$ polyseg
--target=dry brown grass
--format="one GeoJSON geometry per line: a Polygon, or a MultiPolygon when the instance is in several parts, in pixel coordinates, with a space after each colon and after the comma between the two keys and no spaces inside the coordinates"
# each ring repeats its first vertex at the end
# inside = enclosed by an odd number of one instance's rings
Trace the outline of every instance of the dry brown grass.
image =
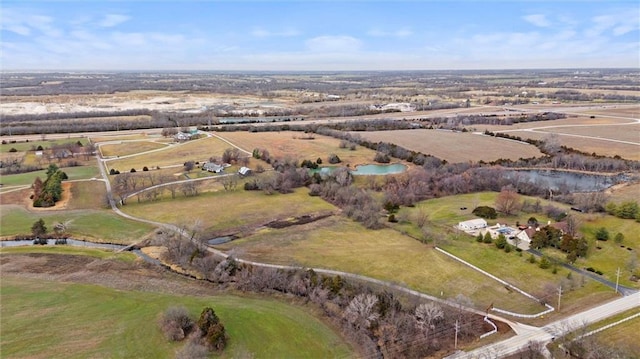
{"type": "Polygon", "coordinates": [[[374,151],[358,146],[356,150],[352,151],[346,148],[339,148],[340,140],[315,134],[313,135],[314,139],[307,139],[307,134],[299,132],[287,131],[281,132],[260,132],[256,133],[248,132],[226,132],[218,133],[218,135],[224,138],[246,150],[251,151],[255,148],[263,148],[268,150],[272,157],[290,157],[298,160],[307,159],[314,161],[320,157],[327,165],[327,158],[329,154],[334,153],[338,155],[342,161],[342,165],[348,165],[353,167],[359,164],[372,163],[375,155],[374,151]]]}
{"type": "Polygon", "coordinates": [[[150,141],[136,141],[134,142],[125,142],[118,144],[107,144],[100,146],[101,151],[103,156],[107,157],[114,156],[122,156],[134,154],[166,147],[168,145],[150,141]]]}
{"type": "Polygon", "coordinates": [[[633,200],[640,201],[640,183],[635,183],[631,184],[628,184],[620,186],[615,186],[610,189],[609,193],[611,196],[611,201],[618,203],[633,200]]]}
{"type": "Polygon", "coordinates": [[[373,141],[391,142],[411,150],[433,155],[451,162],[463,162],[484,160],[489,161],[505,158],[513,159],[542,156],[541,152],[532,145],[469,133],[465,133],[434,130],[402,130],[398,131],[376,131],[361,133],[364,138],[373,141]]]}
{"type": "Polygon", "coordinates": [[[121,171],[133,168],[140,170],[145,166],[150,168],[163,167],[174,165],[181,165],[188,161],[205,161],[212,156],[221,156],[224,150],[233,146],[217,138],[211,137],[190,141],[180,144],[173,145],[163,150],[151,153],[119,159],[107,162],[109,168],[114,168],[121,171]]]}
{"type": "MultiPolygon", "coordinates": [[[[599,155],[612,156],[618,155],[625,159],[636,160],[640,160],[640,147],[636,145],[615,142],[604,140],[579,138],[581,137],[565,136],[559,134],[558,139],[559,137],[560,144],[572,148],[589,153],[595,153],[599,155]]],[[[542,132],[520,131],[513,132],[509,132],[510,135],[515,136],[519,136],[525,139],[534,139],[543,140],[549,136],[549,133],[542,132]]]]}

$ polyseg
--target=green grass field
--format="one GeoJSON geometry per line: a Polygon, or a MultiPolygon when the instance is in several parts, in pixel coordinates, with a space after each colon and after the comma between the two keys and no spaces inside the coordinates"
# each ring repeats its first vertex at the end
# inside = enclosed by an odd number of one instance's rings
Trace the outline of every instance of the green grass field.
{"type": "MultiPolygon", "coordinates": [[[[640,331],[640,316],[607,329],[594,335],[596,339],[606,343],[628,349],[630,353],[640,353],[640,343],[637,339],[638,334],[640,331]]],[[[626,312],[624,315],[617,316],[607,321],[608,322],[614,322],[622,319],[625,317],[630,316],[639,312],[637,308],[636,310],[626,312]]],[[[598,328],[609,323],[598,323],[598,328]]]]}
{"type": "Polygon", "coordinates": [[[106,210],[45,211],[34,213],[17,206],[2,206],[0,216],[0,236],[31,235],[31,225],[40,218],[44,220],[47,228],[51,231],[55,223],[71,221],[68,230],[70,236],[77,239],[86,239],[99,242],[106,242],[127,244],[136,242],[154,229],[151,225],[126,219],[106,210]]]}
{"type": "Polygon", "coordinates": [[[100,146],[100,151],[104,157],[117,156],[124,156],[167,147],[167,144],[149,141],[137,141],[133,142],[123,142],[119,144],[107,144],[100,146]]]}
{"type": "MultiPolygon", "coordinates": [[[[25,185],[31,185],[37,176],[44,180],[46,179],[46,170],[40,170],[42,171],[37,171],[18,174],[1,176],[0,181],[4,186],[25,185]]],[[[100,176],[99,169],[95,166],[79,166],[75,167],[66,167],[61,169],[66,173],[70,180],[87,179],[100,176]]]]}
{"type": "Polygon", "coordinates": [[[230,191],[207,192],[195,197],[184,197],[178,194],[175,200],[166,199],[156,202],[137,203],[133,200],[129,200],[128,204],[120,208],[126,213],[134,216],[177,225],[190,224],[197,220],[201,221],[206,232],[220,231],[247,226],[262,225],[272,220],[293,217],[323,211],[332,211],[337,208],[319,198],[309,196],[307,188],[300,188],[289,194],[279,194],[267,195],[260,191],[245,191],[241,189],[230,191]]]}
{"type": "Polygon", "coordinates": [[[149,168],[164,167],[170,165],[181,165],[188,161],[205,161],[212,156],[222,156],[225,149],[232,147],[231,145],[219,139],[211,137],[190,141],[180,144],[174,144],[164,150],[142,155],[119,159],[107,162],[109,169],[117,169],[121,171],[129,171],[132,167],[140,171],[145,165],[149,168]]]}
{"type": "Polygon", "coordinates": [[[483,309],[493,302],[497,307],[529,313],[535,313],[542,310],[540,305],[518,294],[510,293],[499,283],[449,258],[430,247],[390,229],[368,230],[353,221],[340,217],[333,217],[313,223],[281,229],[265,229],[252,236],[235,240],[219,247],[227,250],[234,249],[244,258],[279,264],[290,264],[332,269],[361,274],[366,276],[402,284],[414,289],[439,297],[452,298],[459,294],[463,294],[471,298],[478,308],[483,309]]]}
{"type": "Polygon", "coordinates": [[[44,149],[49,148],[54,145],[59,145],[71,143],[76,143],[79,141],[85,146],[88,142],[87,138],[80,137],[72,137],[67,139],[54,140],[34,141],[14,143],[0,144],[0,153],[10,152],[8,151],[14,147],[17,151],[22,152],[29,151],[33,148],[36,148],[41,145],[44,149]]]}
{"type": "Polygon", "coordinates": [[[209,297],[178,296],[154,293],[118,290],[92,285],[71,284],[8,276],[3,276],[1,283],[2,306],[0,311],[2,328],[1,344],[3,357],[26,358],[172,358],[183,344],[167,342],[157,325],[158,317],[170,306],[181,305],[187,307],[195,318],[205,306],[211,306],[224,324],[229,338],[229,345],[219,357],[226,358],[246,357],[259,358],[320,358],[353,356],[349,346],[333,331],[303,308],[272,300],[247,298],[225,295],[209,297]]]}

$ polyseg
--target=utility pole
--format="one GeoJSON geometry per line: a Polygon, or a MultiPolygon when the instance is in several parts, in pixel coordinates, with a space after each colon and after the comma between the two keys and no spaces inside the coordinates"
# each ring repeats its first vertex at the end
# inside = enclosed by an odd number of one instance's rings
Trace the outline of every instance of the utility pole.
{"type": "Polygon", "coordinates": [[[558,312],[560,312],[561,300],[562,291],[562,287],[560,284],[558,291],[558,312]]]}
{"type": "Polygon", "coordinates": [[[618,293],[619,282],[620,272],[620,267],[618,267],[617,270],[616,285],[615,289],[615,293],[618,293]]]}
{"type": "Polygon", "coordinates": [[[458,333],[459,328],[458,324],[458,320],[456,320],[455,325],[455,334],[454,349],[457,349],[458,333]]]}

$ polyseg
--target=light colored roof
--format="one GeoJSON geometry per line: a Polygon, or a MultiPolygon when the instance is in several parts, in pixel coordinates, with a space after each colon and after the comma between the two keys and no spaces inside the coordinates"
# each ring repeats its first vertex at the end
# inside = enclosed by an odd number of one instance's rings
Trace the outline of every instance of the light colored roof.
{"type": "Polygon", "coordinates": [[[484,219],[480,218],[476,218],[476,219],[469,220],[458,223],[461,225],[466,225],[470,226],[479,225],[486,225],[487,223],[484,219]]]}

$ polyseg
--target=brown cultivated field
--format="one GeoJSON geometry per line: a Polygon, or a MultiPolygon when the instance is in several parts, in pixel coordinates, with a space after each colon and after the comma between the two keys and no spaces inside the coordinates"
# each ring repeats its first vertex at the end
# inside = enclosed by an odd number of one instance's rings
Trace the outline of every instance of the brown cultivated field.
{"type": "Polygon", "coordinates": [[[586,136],[597,137],[622,141],[632,142],[640,144],[640,123],[635,124],[623,125],[594,126],[582,127],[558,127],[543,130],[546,131],[561,134],[568,134],[586,136]]]}
{"type": "Polygon", "coordinates": [[[145,166],[152,168],[183,164],[187,161],[205,161],[212,156],[221,156],[226,148],[233,147],[217,138],[211,137],[190,141],[180,144],[173,145],[163,150],[137,156],[133,156],[119,159],[107,162],[109,168],[114,168],[121,171],[133,168],[140,170],[145,166]]]}
{"type": "Polygon", "coordinates": [[[380,141],[393,143],[411,150],[433,155],[449,162],[488,161],[496,160],[502,158],[516,159],[541,156],[542,154],[536,147],[523,143],[469,133],[434,130],[401,130],[397,131],[376,131],[359,133],[365,138],[371,141],[380,141]]]}
{"type": "Polygon", "coordinates": [[[313,135],[314,139],[306,139],[307,134],[299,132],[287,131],[281,132],[260,132],[256,133],[248,132],[228,132],[216,133],[221,137],[246,150],[251,151],[255,148],[262,148],[267,149],[272,157],[290,157],[296,159],[309,159],[313,161],[320,157],[326,165],[327,163],[328,154],[335,153],[342,161],[341,165],[354,167],[359,164],[372,163],[375,155],[374,151],[359,146],[353,151],[347,148],[339,148],[340,140],[315,134],[313,135]]]}
{"type": "Polygon", "coordinates": [[[511,126],[479,125],[477,129],[499,132],[503,132],[526,139],[544,140],[552,133],[558,134],[560,144],[590,153],[596,153],[600,155],[613,156],[618,155],[626,159],[640,160],[640,123],[631,118],[638,118],[638,107],[630,106],[612,107],[603,108],[580,108],[575,112],[582,114],[561,120],[520,123],[511,126]],[[588,114],[592,114],[596,118],[591,118],[588,114]]]}
{"type": "MultiPolygon", "coordinates": [[[[611,156],[619,155],[623,158],[633,160],[640,160],[640,146],[636,145],[589,138],[576,137],[576,135],[569,136],[558,133],[560,144],[572,148],[589,153],[595,153],[600,155],[611,156]]],[[[523,138],[536,139],[543,140],[548,138],[550,132],[516,131],[508,133],[513,136],[519,136],[523,138]]]]}

